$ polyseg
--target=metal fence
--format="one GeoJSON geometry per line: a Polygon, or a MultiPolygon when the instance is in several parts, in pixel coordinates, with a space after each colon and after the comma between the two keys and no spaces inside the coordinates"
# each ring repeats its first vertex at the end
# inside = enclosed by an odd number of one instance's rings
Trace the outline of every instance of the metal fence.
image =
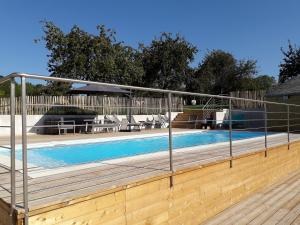
{"type": "MultiPolygon", "coordinates": [[[[170,185],[173,186],[173,175],[176,169],[177,163],[189,154],[190,164],[199,162],[195,158],[199,157],[199,152],[174,152],[174,149],[179,147],[174,145],[175,141],[172,127],[175,122],[179,124],[190,125],[189,128],[211,128],[223,130],[223,135],[227,135],[227,142],[221,155],[216,155],[216,158],[225,157],[230,160],[230,167],[233,167],[233,159],[236,154],[241,154],[240,145],[238,142],[241,138],[241,131],[248,132],[248,135],[255,135],[259,132],[261,139],[248,148],[264,148],[266,158],[268,155],[268,148],[279,142],[283,142],[289,145],[293,138],[299,138],[295,134],[300,131],[299,127],[300,121],[300,105],[288,104],[227,96],[221,96],[198,93],[185,92],[139,87],[112,84],[61,78],[49,77],[27,74],[12,74],[4,78],[0,79],[0,84],[4,82],[11,82],[10,111],[10,149],[11,167],[10,171],[11,181],[11,209],[12,215],[16,205],[16,135],[15,131],[16,119],[17,102],[15,96],[15,79],[21,79],[21,102],[19,107],[21,111],[22,131],[22,171],[23,181],[22,188],[23,198],[22,198],[25,215],[24,224],[28,225],[28,204],[30,196],[28,196],[28,168],[27,117],[28,112],[31,106],[26,95],[26,83],[27,79],[65,82],[70,83],[102,85],[107,86],[117,86],[121,88],[146,92],[158,93],[166,96],[161,104],[165,107],[157,106],[153,107],[161,112],[163,107],[167,115],[165,118],[168,125],[168,155],[161,166],[155,159],[150,166],[148,161],[146,166],[144,165],[139,167],[140,170],[152,167],[156,170],[169,171],[170,175],[170,185]],[[190,107],[188,111],[182,114],[182,119],[173,121],[172,118],[172,111],[178,111],[177,103],[174,106],[174,102],[181,102],[184,97],[210,99],[214,104],[220,101],[223,107],[209,108],[210,112],[216,112],[215,116],[204,114],[206,108],[200,107],[190,107]],[[240,108],[240,101],[248,103],[260,105],[261,109],[256,111],[240,108]],[[272,138],[271,136],[279,127],[283,134],[278,138],[272,138]],[[224,117],[220,119],[218,113],[224,117]],[[176,154],[176,160],[173,159],[176,154]]],[[[127,108],[133,109],[136,107],[130,104],[127,108]]],[[[59,104],[60,107],[68,107],[67,105],[59,104]]],[[[212,152],[205,152],[211,156],[212,152]]],[[[54,106],[52,102],[49,106],[54,106]]]]}

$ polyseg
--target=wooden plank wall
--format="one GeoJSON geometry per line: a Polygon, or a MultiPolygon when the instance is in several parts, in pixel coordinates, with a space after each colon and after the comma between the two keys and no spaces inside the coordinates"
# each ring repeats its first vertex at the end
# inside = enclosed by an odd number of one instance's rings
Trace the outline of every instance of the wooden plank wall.
{"type": "MultiPolygon", "coordinates": [[[[115,113],[121,115],[128,113],[129,101],[128,97],[110,96],[27,96],[27,114],[32,115],[41,115],[47,113],[50,109],[52,114],[54,113],[56,109],[63,109],[60,106],[76,107],[82,109],[91,110],[103,115],[115,113]]],[[[151,97],[132,97],[132,114],[152,114],[163,113],[167,112],[167,98],[151,97]]],[[[10,115],[10,98],[0,98],[0,115],[10,115]]],[[[172,101],[172,110],[175,112],[179,112],[183,111],[183,101],[181,97],[173,96],[172,101]]],[[[16,96],[16,114],[21,114],[21,98],[16,96]]]]}
{"type": "Polygon", "coordinates": [[[11,225],[10,210],[10,208],[0,200],[0,225],[11,225]]]}
{"type": "Polygon", "coordinates": [[[170,189],[169,177],[166,176],[150,180],[140,184],[133,184],[117,189],[111,193],[99,197],[93,198],[87,195],[82,202],[71,201],[61,204],[60,208],[55,209],[52,207],[48,211],[44,209],[31,212],[30,221],[30,225],[75,225],[79,224],[102,225],[197,225],[237,202],[282,178],[293,171],[300,169],[300,142],[291,143],[289,151],[287,145],[277,147],[269,150],[267,158],[262,151],[233,159],[233,168],[229,168],[229,161],[224,161],[215,163],[202,167],[196,167],[177,172],[174,176],[174,187],[170,189]]]}
{"type": "MultiPolygon", "coordinates": [[[[230,96],[233,97],[239,98],[252,99],[262,101],[264,101],[265,96],[266,92],[265,90],[260,90],[256,91],[242,91],[230,92],[230,96]]],[[[261,103],[257,103],[244,100],[233,100],[232,103],[234,108],[243,109],[250,109],[263,108],[264,105],[261,103]]]]}
{"type": "MultiPolygon", "coordinates": [[[[274,127],[269,129],[271,131],[280,131],[287,132],[288,129],[287,124],[288,124],[287,120],[288,116],[287,114],[288,110],[287,111],[287,106],[269,104],[267,105],[268,117],[268,126],[270,127],[274,127]]],[[[290,113],[289,117],[290,121],[290,132],[300,133],[300,106],[290,106],[289,109],[290,113]]],[[[288,100],[284,101],[282,97],[270,97],[266,100],[293,104],[300,104],[300,96],[289,96],[288,100]]]]}

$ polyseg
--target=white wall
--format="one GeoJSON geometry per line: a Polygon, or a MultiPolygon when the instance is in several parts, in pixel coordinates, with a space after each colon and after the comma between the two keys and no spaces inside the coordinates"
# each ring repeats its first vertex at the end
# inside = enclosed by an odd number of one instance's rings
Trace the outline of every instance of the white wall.
{"type": "MultiPolygon", "coordinates": [[[[36,125],[40,121],[43,116],[41,115],[29,115],[31,116],[27,116],[27,124],[28,126],[32,126],[36,125]]],[[[21,115],[16,115],[15,118],[15,122],[16,126],[15,127],[16,131],[16,135],[21,135],[22,133],[22,124],[21,115]]],[[[0,115],[0,126],[10,126],[10,115],[0,115]]],[[[4,128],[0,127],[0,136],[9,136],[10,134],[10,127],[6,128],[4,128]]],[[[27,132],[28,131],[32,128],[27,128],[27,132]]]]}
{"type": "MultiPolygon", "coordinates": [[[[45,120],[60,120],[61,115],[27,115],[27,126],[39,126],[43,125],[45,120]]],[[[15,120],[16,126],[15,125],[16,130],[16,135],[21,135],[22,133],[21,119],[21,115],[16,115],[16,122],[15,120]]],[[[0,115],[0,126],[10,126],[10,115],[0,115]]],[[[152,115],[134,115],[134,119],[137,121],[145,121],[148,117],[151,121],[153,119],[152,115]]],[[[10,128],[4,128],[0,127],[0,136],[10,136],[10,128]]],[[[37,132],[43,132],[43,128],[34,128],[28,127],[27,130],[28,134],[34,134],[37,132]]],[[[71,115],[65,116],[67,115],[63,116],[66,121],[68,117],[69,118],[76,118],[76,117],[80,118],[84,117],[85,118],[89,118],[92,116],[71,115]]],[[[172,112],[171,117],[172,120],[177,116],[178,112],[172,112]]],[[[105,115],[98,115],[97,118],[99,120],[103,120],[104,116],[105,115]]],[[[118,119],[126,118],[126,115],[118,115],[118,119]]]]}
{"type": "Polygon", "coordinates": [[[224,109],[221,111],[217,111],[216,114],[216,119],[215,117],[216,123],[215,121],[216,125],[221,124],[222,124],[225,119],[227,118],[228,110],[229,109],[224,109]]]}

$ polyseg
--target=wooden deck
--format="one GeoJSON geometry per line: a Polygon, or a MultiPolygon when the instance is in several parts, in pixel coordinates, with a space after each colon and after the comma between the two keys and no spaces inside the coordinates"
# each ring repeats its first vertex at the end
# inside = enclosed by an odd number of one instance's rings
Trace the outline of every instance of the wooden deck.
{"type": "MultiPolygon", "coordinates": [[[[167,154],[158,156],[151,156],[143,158],[133,159],[121,162],[107,163],[101,163],[99,166],[74,171],[61,173],[37,178],[29,178],[29,206],[31,210],[37,209],[74,200],[74,199],[118,187],[122,190],[122,186],[135,182],[156,176],[165,176],[169,175],[169,159],[167,154]]],[[[229,143],[216,146],[208,146],[204,148],[186,151],[187,152],[174,151],[174,166],[175,170],[181,170],[192,166],[205,164],[221,160],[228,159],[229,155],[229,143]]],[[[233,153],[235,157],[260,150],[264,150],[264,140],[250,140],[252,141],[237,143],[233,145],[233,153]]],[[[10,176],[9,169],[2,166],[0,169],[0,198],[8,204],[10,203],[10,176]]],[[[20,211],[22,211],[22,174],[19,170],[17,173],[17,201],[20,211]]],[[[278,137],[268,136],[268,147],[276,146],[286,144],[287,140],[286,136],[278,137]]],[[[300,140],[300,134],[292,134],[290,140],[300,140]]]]}
{"type": "Polygon", "coordinates": [[[275,184],[268,188],[253,195],[247,199],[227,209],[203,224],[204,225],[237,225],[235,224],[242,225],[246,224],[257,225],[300,225],[300,170],[297,171],[280,182],[275,184]]]}

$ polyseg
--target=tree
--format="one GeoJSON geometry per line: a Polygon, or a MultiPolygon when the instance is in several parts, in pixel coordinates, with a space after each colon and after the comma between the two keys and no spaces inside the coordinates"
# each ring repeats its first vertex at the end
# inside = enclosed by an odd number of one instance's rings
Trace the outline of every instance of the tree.
{"type": "MultiPolygon", "coordinates": [[[[39,95],[44,93],[44,90],[46,87],[40,84],[35,84],[37,85],[30,83],[26,83],[26,91],[27,95],[39,95]]],[[[10,95],[10,90],[11,86],[10,85],[10,81],[8,81],[1,84],[0,85],[0,97],[9,97],[10,95]]],[[[21,94],[21,86],[19,83],[15,82],[15,94],[16,96],[20,96],[21,94]]],[[[1,79],[4,76],[0,76],[1,79]]]]}
{"type": "Polygon", "coordinates": [[[49,51],[49,56],[48,66],[51,76],[97,81],[132,85],[137,85],[141,82],[143,74],[143,68],[139,52],[128,46],[124,46],[123,43],[116,41],[115,33],[112,29],[107,29],[102,25],[97,26],[98,35],[89,34],[77,26],[73,26],[70,32],[65,34],[61,29],[56,26],[51,22],[46,21],[43,25],[45,34],[43,38],[49,51]]]}
{"type": "Polygon", "coordinates": [[[191,82],[194,83],[194,87],[195,91],[206,93],[217,94],[228,94],[229,92],[239,90],[241,83],[244,79],[249,79],[255,76],[256,72],[256,61],[250,60],[236,60],[233,55],[227,52],[220,50],[214,50],[207,53],[202,61],[199,65],[194,74],[191,82]]]}
{"type": "MultiPolygon", "coordinates": [[[[1,84],[0,85],[0,97],[8,97],[10,94],[10,82],[5,82],[1,84]]],[[[0,79],[4,77],[0,75],[0,79]]]]}
{"type": "Polygon", "coordinates": [[[177,90],[184,89],[185,83],[189,69],[190,71],[189,64],[192,62],[197,51],[196,47],[194,46],[179,35],[177,35],[174,37],[169,33],[162,33],[160,37],[153,40],[149,46],[140,46],[141,51],[142,55],[142,61],[145,73],[144,80],[145,86],[147,86],[165,89],[172,89],[177,90]]]}
{"type": "Polygon", "coordinates": [[[275,84],[276,84],[276,81],[274,77],[266,75],[261,75],[254,78],[246,78],[242,79],[240,88],[239,89],[240,91],[244,91],[263,90],[267,90],[275,84]]]}
{"type": "Polygon", "coordinates": [[[286,81],[287,79],[300,75],[300,47],[295,46],[297,45],[292,45],[290,41],[288,43],[288,48],[285,52],[282,47],[281,50],[284,56],[283,61],[279,66],[280,67],[279,78],[279,82],[282,83],[286,81]]]}

